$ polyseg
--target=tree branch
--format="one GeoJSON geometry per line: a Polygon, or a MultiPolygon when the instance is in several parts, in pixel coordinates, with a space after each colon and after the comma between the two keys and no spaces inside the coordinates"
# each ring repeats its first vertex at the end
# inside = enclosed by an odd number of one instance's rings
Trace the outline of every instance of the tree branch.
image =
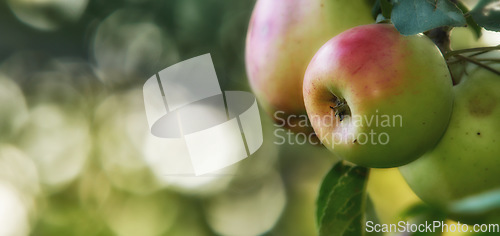
{"type": "Polygon", "coordinates": [[[497,70],[487,65],[476,60],[472,58],[467,57],[457,54],[459,55],[455,55],[455,57],[462,59],[477,65],[498,75],[500,75],[500,71],[497,70]]]}

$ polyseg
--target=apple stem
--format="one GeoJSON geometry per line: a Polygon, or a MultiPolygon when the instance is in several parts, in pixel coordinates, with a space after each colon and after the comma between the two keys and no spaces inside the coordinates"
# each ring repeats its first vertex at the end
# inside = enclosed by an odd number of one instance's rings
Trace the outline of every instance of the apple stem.
{"type": "Polygon", "coordinates": [[[350,115],[350,109],[345,99],[339,98],[341,99],[337,98],[336,99],[332,101],[335,102],[335,106],[330,106],[330,107],[335,113],[335,117],[339,116],[340,121],[343,121],[344,117],[350,115]]]}
{"type": "Polygon", "coordinates": [[[500,71],[497,70],[475,59],[468,57],[463,56],[459,54],[458,54],[454,56],[456,57],[466,61],[470,62],[484,68],[485,69],[490,71],[498,75],[500,75],[500,71]]]}
{"type": "Polygon", "coordinates": [[[450,40],[450,35],[451,27],[445,26],[441,27],[439,27],[428,31],[423,34],[425,34],[433,41],[440,50],[443,55],[445,55],[449,52],[451,51],[450,40]]]}
{"type": "MultiPolygon", "coordinates": [[[[452,28],[447,26],[442,26],[444,27],[439,27],[428,31],[423,34],[427,35],[430,38],[439,49],[441,52],[443,56],[448,54],[448,53],[452,51],[451,49],[450,36],[450,32],[452,28]]],[[[453,84],[456,84],[458,80],[452,72],[448,63],[448,68],[450,72],[451,78],[453,84]]]]}

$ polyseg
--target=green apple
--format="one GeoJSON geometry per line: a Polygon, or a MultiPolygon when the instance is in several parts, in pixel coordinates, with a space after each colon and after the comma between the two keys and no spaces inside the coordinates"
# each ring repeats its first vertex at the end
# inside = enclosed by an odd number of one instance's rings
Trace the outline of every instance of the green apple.
{"type": "Polygon", "coordinates": [[[406,210],[413,205],[422,202],[412,191],[397,168],[387,168],[385,169],[374,169],[370,170],[370,174],[367,186],[367,191],[375,207],[379,220],[384,224],[392,224],[397,223],[400,219],[401,212],[406,210]]]}
{"type": "MultiPolygon", "coordinates": [[[[458,200],[493,189],[500,188],[500,76],[478,67],[472,69],[467,70],[468,75],[463,78],[459,84],[454,87],[455,98],[454,107],[449,127],[439,144],[430,152],[426,154],[416,161],[399,169],[412,189],[421,199],[430,204],[445,210],[449,205],[458,200]]],[[[500,216],[500,211],[479,215],[454,215],[455,220],[478,222],[484,221],[489,214],[500,216]]]]}
{"type": "Polygon", "coordinates": [[[363,0],[337,0],[333,1],[325,0],[260,0],[256,3],[250,22],[246,42],[246,67],[250,84],[260,103],[269,115],[273,117],[279,125],[289,128],[297,132],[313,132],[309,125],[299,125],[300,121],[306,118],[302,94],[302,83],[305,71],[309,62],[319,48],[328,40],[339,33],[352,27],[373,22],[370,11],[370,6],[363,0]]]}
{"type": "Polygon", "coordinates": [[[415,160],[425,152],[435,146],[445,131],[450,118],[453,104],[452,81],[445,61],[437,47],[424,35],[403,36],[390,24],[372,24],[353,28],[342,33],[328,41],[316,54],[308,66],[304,80],[303,91],[305,104],[309,118],[316,134],[325,146],[338,156],[346,160],[362,166],[380,168],[401,166],[415,160]]]}

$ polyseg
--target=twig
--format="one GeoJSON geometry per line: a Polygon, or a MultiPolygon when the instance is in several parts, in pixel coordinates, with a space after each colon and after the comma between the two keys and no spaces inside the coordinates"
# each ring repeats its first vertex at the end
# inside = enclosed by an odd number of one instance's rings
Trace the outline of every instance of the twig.
{"type": "Polygon", "coordinates": [[[471,57],[472,57],[484,54],[485,53],[490,52],[488,51],[479,51],[481,52],[474,53],[468,56],[471,57]]]}
{"type": "Polygon", "coordinates": [[[475,58],[475,60],[480,61],[485,61],[496,62],[500,62],[500,58],[475,58]]]}
{"type": "Polygon", "coordinates": [[[499,50],[500,50],[500,45],[496,45],[498,46],[488,47],[483,47],[471,48],[459,50],[450,51],[445,54],[445,58],[450,58],[450,57],[465,53],[474,52],[479,52],[483,53],[488,51],[499,50]]]}
{"type": "Polygon", "coordinates": [[[500,71],[497,70],[485,64],[480,62],[475,59],[467,57],[457,54],[458,55],[454,55],[454,56],[463,60],[465,60],[469,62],[477,65],[498,75],[500,75],[500,71]]]}
{"type": "MultiPolygon", "coordinates": [[[[500,64],[500,58],[474,58],[474,60],[482,62],[484,61],[485,62],[499,62],[500,64]]],[[[447,61],[448,64],[453,64],[463,61],[459,59],[457,59],[453,60],[447,61]]],[[[471,57],[470,55],[469,57],[471,57]]]]}

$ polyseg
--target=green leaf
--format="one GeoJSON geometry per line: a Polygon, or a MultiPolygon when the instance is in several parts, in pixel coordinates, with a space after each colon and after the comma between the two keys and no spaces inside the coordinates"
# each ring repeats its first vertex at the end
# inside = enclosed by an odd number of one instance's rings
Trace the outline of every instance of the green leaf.
{"type": "Polygon", "coordinates": [[[389,23],[390,21],[390,19],[385,18],[381,12],[377,17],[375,21],[377,23],[389,23]]]}
{"type": "Polygon", "coordinates": [[[450,210],[453,212],[463,214],[481,214],[496,209],[500,209],[500,189],[493,190],[466,198],[456,202],[451,205],[450,210]]]}
{"type": "Polygon", "coordinates": [[[373,17],[376,21],[377,22],[390,19],[391,15],[392,7],[390,0],[376,0],[374,4],[373,5],[372,10],[371,12],[373,17]],[[381,19],[383,20],[378,20],[381,19]]]}
{"type": "MultiPolygon", "coordinates": [[[[421,203],[417,203],[409,207],[409,208],[402,212],[401,217],[403,220],[408,222],[412,224],[418,224],[416,225],[424,224],[422,225],[431,224],[435,221],[446,221],[446,214],[426,204],[421,203]]],[[[418,231],[407,235],[411,236],[424,236],[422,235],[431,236],[438,236],[443,234],[439,229],[434,232],[418,231]]]]}
{"type": "Polygon", "coordinates": [[[397,0],[393,7],[391,17],[392,21],[399,32],[404,35],[411,35],[424,32],[425,31],[443,26],[466,26],[466,21],[461,10],[455,5],[448,0],[397,0]]]}
{"type": "Polygon", "coordinates": [[[488,30],[495,31],[500,31],[500,1],[496,0],[481,0],[470,12],[470,14],[475,21],[478,25],[483,27],[488,30]]]}
{"type": "Polygon", "coordinates": [[[478,39],[482,36],[481,28],[474,20],[470,14],[465,14],[469,12],[469,10],[462,2],[458,1],[457,3],[457,7],[466,15],[466,19],[467,25],[471,31],[475,34],[477,40],[478,39]]]}
{"type": "Polygon", "coordinates": [[[409,220],[415,218],[423,217],[428,218],[434,218],[434,220],[442,219],[446,219],[446,214],[439,210],[426,204],[422,203],[417,203],[413,205],[412,205],[405,210],[400,214],[400,218],[404,220],[409,220]]]}
{"type": "Polygon", "coordinates": [[[317,200],[316,219],[318,226],[322,217],[324,213],[324,209],[328,200],[330,194],[337,183],[344,173],[350,169],[351,167],[338,162],[338,163],[334,165],[324,178],[320,187],[319,194],[317,200]]]}
{"type": "Polygon", "coordinates": [[[368,169],[363,167],[355,166],[349,166],[342,163],[337,163],[330,171],[325,178],[321,186],[317,204],[318,208],[317,213],[319,225],[319,236],[359,236],[364,234],[363,219],[364,221],[364,208],[366,197],[366,185],[368,173],[368,169]]]}
{"type": "MultiPolygon", "coordinates": [[[[371,221],[375,224],[381,224],[380,220],[377,215],[375,207],[371,198],[368,194],[366,200],[366,205],[365,209],[366,221],[371,221]]],[[[373,232],[366,232],[366,235],[371,236],[383,236],[383,233],[381,232],[371,231],[373,232]]]]}
{"type": "Polygon", "coordinates": [[[408,220],[414,217],[428,213],[432,209],[427,205],[422,203],[419,203],[412,205],[400,213],[400,218],[405,219],[403,220],[408,220]]]}
{"type": "Polygon", "coordinates": [[[392,5],[389,0],[380,0],[380,3],[382,14],[386,19],[390,19],[392,10],[392,5]]]}
{"type": "Polygon", "coordinates": [[[376,19],[377,17],[381,12],[380,0],[376,0],[376,1],[373,5],[371,12],[373,18],[376,19]]]}

